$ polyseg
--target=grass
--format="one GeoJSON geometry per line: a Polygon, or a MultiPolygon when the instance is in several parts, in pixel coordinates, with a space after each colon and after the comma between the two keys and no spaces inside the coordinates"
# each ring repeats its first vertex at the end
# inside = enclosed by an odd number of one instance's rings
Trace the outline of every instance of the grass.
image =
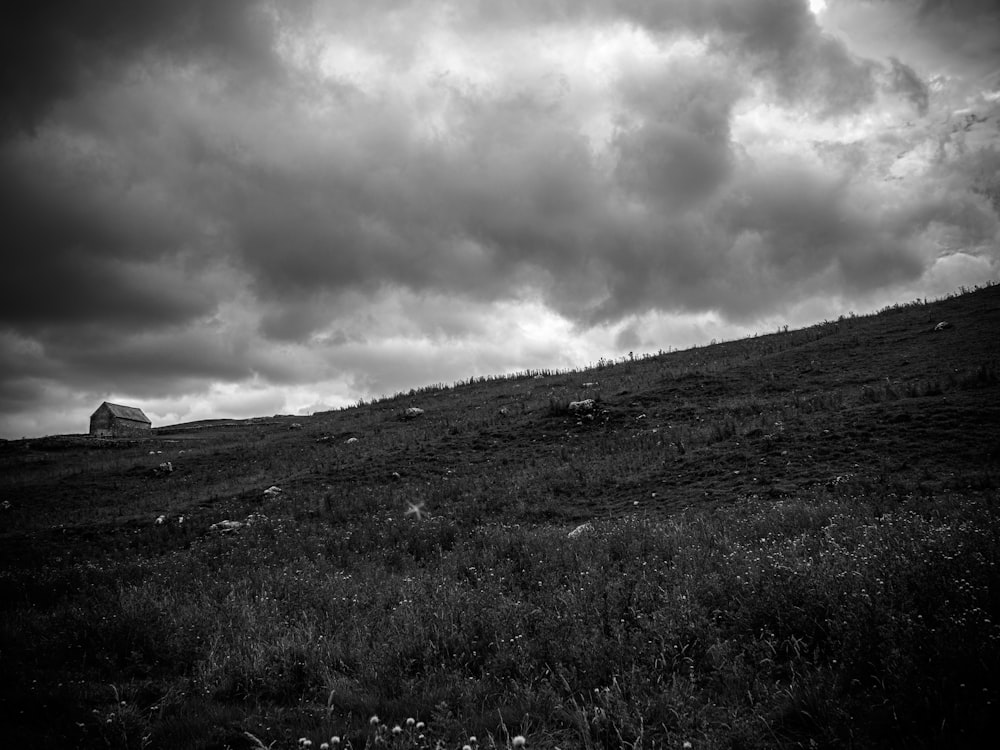
{"type": "Polygon", "coordinates": [[[993,733],[1000,654],[1000,526],[998,522],[1000,287],[990,287],[929,305],[907,305],[810,329],[608,363],[582,373],[526,373],[425,389],[306,419],[299,431],[278,422],[164,434],[111,446],[38,441],[3,446],[0,491],[10,506],[0,516],[0,705],[8,745],[85,748],[292,748],[339,739],[339,747],[511,747],[518,736],[539,748],[788,748],[977,747],[993,733]],[[593,420],[569,411],[568,403],[594,397],[593,420]],[[208,530],[223,518],[250,522],[228,534],[208,530]],[[417,420],[398,419],[410,404],[426,409],[417,420]],[[942,334],[927,333],[938,318],[956,325],[942,334]],[[164,459],[176,466],[168,476],[151,472],[164,459]],[[585,519],[591,528],[571,538],[567,533],[585,519]]]}

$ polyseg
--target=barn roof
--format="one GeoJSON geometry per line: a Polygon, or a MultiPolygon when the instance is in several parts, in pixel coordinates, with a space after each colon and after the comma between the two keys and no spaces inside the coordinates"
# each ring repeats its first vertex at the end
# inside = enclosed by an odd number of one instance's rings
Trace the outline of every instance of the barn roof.
{"type": "Polygon", "coordinates": [[[134,421],[142,422],[151,424],[151,422],[139,408],[115,404],[108,402],[103,402],[102,407],[106,406],[112,415],[119,418],[134,421]]]}

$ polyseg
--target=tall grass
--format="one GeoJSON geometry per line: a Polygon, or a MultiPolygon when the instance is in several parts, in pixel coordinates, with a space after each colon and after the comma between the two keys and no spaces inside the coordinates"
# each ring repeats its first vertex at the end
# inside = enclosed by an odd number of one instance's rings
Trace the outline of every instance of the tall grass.
{"type": "Polygon", "coordinates": [[[565,529],[492,523],[470,528],[445,517],[417,521],[388,513],[340,524],[275,516],[226,537],[200,537],[183,553],[72,569],[75,591],[54,608],[35,605],[27,595],[0,620],[5,658],[18,669],[76,667],[92,681],[112,680],[129,697],[88,695],[99,709],[88,721],[110,747],[156,746],[185,722],[233,706],[245,707],[244,725],[276,706],[298,706],[292,734],[320,739],[335,734],[362,746],[369,740],[368,716],[422,717],[456,747],[470,734],[499,739],[503,726],[528,726],[531,745],[570,747],[774,747],[913,747],[967,741],[985,730],[998,697],[994,676],[1000,665],[1000,550],[995,503],[970,497],[946,503],[906,502],[878,515],[864,499],[843,495],[774,503],[750,502],[711,514],[660,521],[635,516],[594,524],[591,532],[569,540],[565,529]]]}

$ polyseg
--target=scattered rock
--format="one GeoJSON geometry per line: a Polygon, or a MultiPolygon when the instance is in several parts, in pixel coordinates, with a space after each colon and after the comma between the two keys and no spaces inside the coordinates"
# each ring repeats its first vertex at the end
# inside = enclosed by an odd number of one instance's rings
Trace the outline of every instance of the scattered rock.
{"type": "Polygon", "coordinates": [[[160,514],[155,520],[154,524],[157,525],[162,525],[166,522],[167,518],[166,515],[165,515],[160,514]]]}
{"type": "Polygon", "coordinates": [[[174,471],[174,467],[170,461],[160,463],[160,464],[151,471],[154,476],[159,476],[168,474],[174,471]]]}
{"type": "Polygon", "coordinates": [[[234,531],[243,527],[245,523],[238,521],[225,520],[212,524],[209,528],[210,531],[224,533],[234,531]]]}
{"type": "Polygon", "coordinates": [[[591,522],[586,522],[581,524],[572,530],[567,534],[567,538],[573,539],[578,538],[593,531],[593,526],[591,522]]]}
{"type": "Polygon", "coordinates": [[[592,411],[595,407],[595,403],[594,399],[583,399],[585,400],[570,402],[568,406],[569,411],[574,412],[583,412],[592,411]]]}
{"type": "Polygon", "coordinates": [[[424,414],[424,410],[420,408],[416,407],[409,407],[404,411],[402,415],[402,419],[406,420],[410,420],[418,418],[424,414]]]}
{"type": "Polygon", "coordinates": [[[600,384],[599,383],[595,381],[596,382],[586,382],[582,384],[583,389],[584,388],[591,388],[596,387],[600,384]]]}
{"type": "Polygon", "coordinates": [[[509,415],[509,411],[508,407],[501,407],[499,410],[499,415],[503,416],[507,416],[509,415]]]}
{"type": "Polygon", "coordinates": [[[283,490],[279,487],[275,486],[271,486],[263,492],[265,497],[273,497],[279,495],[283,490]]]}
{"type": "Polygon", "coordinates": [[[348,438],[345,442],[347,444],[351,444],[359,442],[359,439],[356,437],[350,437],[352,438],[348,438]]]}
{"type": "Polygon", "coordinates": [[[942,321],[935,325],[933,330],[936,332],[945,330],[953,328],[953,326],[950,322],[942,321]]]}
{"type": "Polygon", "coordinates": [[[290,430],[299,430],[303,427],[301,423],[292,423],[289,427],[290,430]]]}

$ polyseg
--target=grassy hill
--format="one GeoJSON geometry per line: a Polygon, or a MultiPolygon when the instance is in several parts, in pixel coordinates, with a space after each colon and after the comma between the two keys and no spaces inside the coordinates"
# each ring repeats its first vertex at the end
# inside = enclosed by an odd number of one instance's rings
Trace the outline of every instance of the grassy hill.
{"type": "Polygon", "coordinates": [[[159,429],[143,440],[38,439],[0,445],[0,711],[9,747],[293,748],[303,736],[318,746],[335,734],[343,746],[460,747],[474,734],[480,747],[507,746],[516,734],[538,748],[976,747],[992,734],[1000,665],[1000,285],[943,300],[895,306],[872,316],[848,317],[800,330],[614,362],[579,372],[532,372],[425,389],[310,417],[225,420],[159,429]]]}

